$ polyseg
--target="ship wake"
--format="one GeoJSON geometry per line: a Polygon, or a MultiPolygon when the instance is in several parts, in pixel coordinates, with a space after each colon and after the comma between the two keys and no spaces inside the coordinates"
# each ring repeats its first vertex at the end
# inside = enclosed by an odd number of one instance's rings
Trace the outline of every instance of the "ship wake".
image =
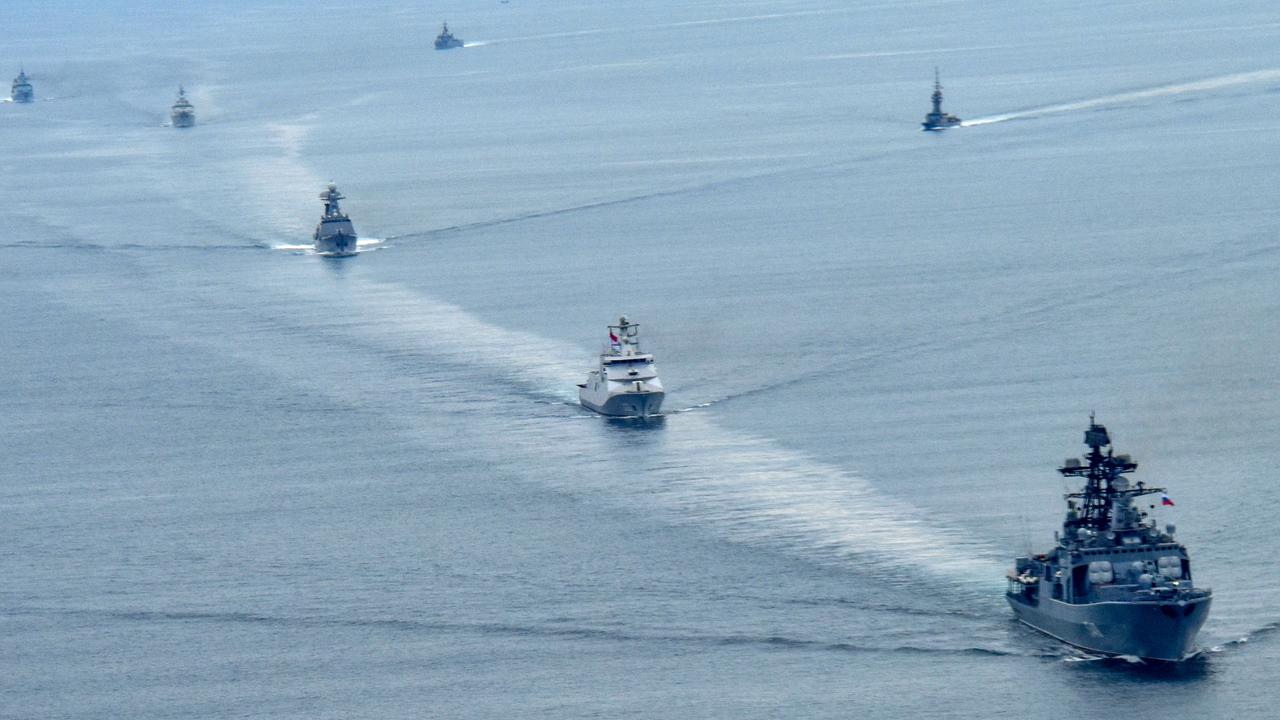
{"type": "MultiPolygon", "coordinates": [[[[682,412],[669,415],[658,433],[632,433],[607,427],[599,453],[591,451],[576,412],[537,417],[535,407],[561,407],[574,399],[574,382],[585,372],[592,354],[577,347],[488,323],[456,307],[394,285],[363,284],[349,304],[358,317],[343,323],[343,331],[360,334],[359,345],[372,343],[390,353],[419,352],[427,363],[446,362],[505,377],[507,383],[481,382],[474,386],[511,392],[510,382],[522,385],[530,408],[527,416],[506,426],[498,443],[505,454],[524,448],[533,455],[523,467],[545,465],[548,456],[563,455],[555,466],[578,466],[582,471],[565,478],[563,472],[542,480],[568,492],[592,490],[608,498],[626,498],[626,505],[643,504],[676,523],[705,526],[734,541],[774,548],[818,562],[875,569],[886,580],[913,583],[921,572],[958,583],[986,587],[1001,573],[1002,561],[992,548],[904,501],[885,494],[860,475],[816,460],[762,436],[725,429],[704,412],[682,412]],[[611,472],[621,452],[638,472],[611,472]],[[509,359],[522,358],[514,367],[509,359]]],[[[480,405],[510,401],[510,397],[482,399],[480,405]]],[[[306,302],[324,302],[324,295],[308,295],[306,302]]]]}
{"type": "MultiPolygon", "coordinates": [[[[270,249],[301,255],[321,255],[316,252],[312,243],[300,244],[276,243],[269,245],[270,249]]],[[[361,253],[384,249],[386,245],[386,238],[357,238],[357,253],[361,253]]]]}
{"type": "MultiPolygon", "coordinates": [[[[185,344],[195,344],[260,367],[310,391],[363,407],[377,407],[383,424],[418,438],[428,423],[438,431],[442,412],[461,441],[453,450],[486,458],[497,472],[571,495],[588,495],[604,503],[710,533],[715,536],[824,565],[852,569],[891,584],[910,586],[927,577],[947,582],[973,598],[987,597],[1004,564],[1001,555],[985,542],[906,501],[888,494],[854,471],[814,459],[762,435],[723,428],[706,412],[680,412],[643,428],[588,422],[596,417],[568,405],[576,399],[575,385],[591,364],[592,353],[576,345],[489,323],[456,306],[396,285],[359,279],[336,293],[302,265],[294,265],[295,277],[281,278],[279,265],[255,280],[243,278],[166,295],[164,302],[133,306],[123,316],[185,344]],[[264,300],[249,311],[225,297],[255,293],[264,300]],[[244,327],[242,337],[200,333],[203,328],[244,327]],[[298,374],[298,359],[320,356],[330,361],[298,374]]],[[[92,288],[68,283],[58,291],[63,296],[94,292],[92,288]]]]}
{"type": "Polygon", "coordinates": [[[1231,87],[1269,82],[1280,80],[1280,69],[1267,69],[1226,75],[1190,82],[1166,85],[1140,90],[1059,104],[1050,105],[1018,111],[962,121],[962,127],[973,127],[1047,115],[1084,111],[1129,104],[1149,100],[1216,91],[1231,87]]]}

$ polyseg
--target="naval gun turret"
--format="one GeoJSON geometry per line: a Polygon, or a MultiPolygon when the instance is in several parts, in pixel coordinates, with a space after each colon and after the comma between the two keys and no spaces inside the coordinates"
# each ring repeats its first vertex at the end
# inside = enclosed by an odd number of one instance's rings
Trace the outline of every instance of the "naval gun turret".
{"type": "Polygon", "coordinates": [[[656,371],[653,355],[640,351],[639,325],[628,320],[626,316],[621,316],[617,325],[608,325],[609,345],[600,355],[598,369],[591,371],[586,382],[578,385],[581,405],[601,414],[613,416],[646,417],[658,414],[665,395],[664,389],[656,371]]]}
{"type": "Polygon", "coordinates": [[[921,125],[924,131],[937,131],[961,125],[962,121],[959,117],[945,113],[942,109],[943,92],[938,69],[935,67],[935,88],[931,96],[932,108],[921,125]]]}

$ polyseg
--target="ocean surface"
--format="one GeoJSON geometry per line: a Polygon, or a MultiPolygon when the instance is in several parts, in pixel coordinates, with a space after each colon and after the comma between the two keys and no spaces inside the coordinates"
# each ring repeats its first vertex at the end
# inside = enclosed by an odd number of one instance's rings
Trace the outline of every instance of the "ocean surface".
{"type": "Polygon", "coordinates": [[[0,105],[0,448],[0,718],[850,718],[1269,717],[1280,702],[1280,564],[1276,564],[1280,318],[1280,15],[1273,0],[1123,2],[721,0],[188,3],[8,1],[0,71],[30,73],[38,103],[0,105]],[[1090,658],[1014,623],[1001,595],[1012,555],[1048,549],[1063,512],[1061,458],[1079,454],[1090,411],[1177,505],[1155,511],[1190,546],[1198,583],[1216,590],[1199,657],[1174,667],[1090,658]],[[638,322],[668,389],[665,417],[646,423],[604,420],[577,407],[576,391],[620,313],[638,322]],[[336,181],[363,242],[358,257],[329,260],[306,250],[327,181],[336,181]],[[962,129],[921,133],[936,65],[962,129]],[[184,132],[164,125],[179,82],[195,104],[199,125],[184,132]],[[444,19],[467,47],[439,53],[430,44],[444,19]]]}

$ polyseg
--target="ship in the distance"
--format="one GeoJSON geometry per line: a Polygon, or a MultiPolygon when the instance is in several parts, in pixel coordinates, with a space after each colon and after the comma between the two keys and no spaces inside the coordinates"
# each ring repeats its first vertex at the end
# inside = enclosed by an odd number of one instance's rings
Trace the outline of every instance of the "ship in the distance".
{"type": "Polygon", "coordinates": [[[935,67],[935,87],[931,97],[932,109],[927,115],[922,125],[924,131],[936,131],[958,126],[962,124],[962,120],[958,117],[945,113],[942,109],[943,94],[938,69],[935,67]]]}
{"type": "Polygon", "coordinates": [[[1163,489],[1130,482],[1125,476],[1138,468],[1128,455],[1114,455],[1107,429],[1091,419],[1083,440],[1090,450],[1083,464],[1076,458],[1069,458],[1058,471],[1067,478],[1084,478],[1084,490],[1067,494],[1068,510],[1055,546],[1048,553],[1016,558],[1014,568],[1009,571],[1006,598],[1020,622],[1081,649],[1110,656],[1126,656],[1165,661],[1179,661],[1195,653],[1197,633],[1209,614],[1212,596],[1210,589],[1194,587],[1189,556],[1185,547],[1174,539],[1175,526],[1168,524],[1162,530],[1134,500],[1159,493],[1162,505],[1173,504],[1163,489]]]}
{"type": "Polygon", "coordinates": [[[627,417],[646,417],[658,414],[664,397],[664,389],[657,375],[653,355],[641,352],[639,342],[639,326],[622,315],[617,325],[608,325],[609,347],[599,355],[599,368],[590,372],[586,382],[578,385],[581,405],[603,415],[627,417]]]}
{"type": "Polygon", "coordinates": [[[463,41],[455,37],[450,31],[446,22],[444,22],[441,31],[434,41],[434,45],[435,49],[440,50],[463,47],[464,45],[463,41]]]}
{"type": "Polygon", "coordinates": [[[184,88],[180,85],[177,98],[171,109],[171,120],[173,127],[182,128],[186,128],[193,127],[195,123],[195,115],[194,108],[186,97],[184,88]]]}
{"type": "Polygon", "coordinates": [[[18,103],[31,103],[34,99],[34,91],[29,79],[25,72],[25,68],[20,68],[20,73],[13,81],[11,91],[11,101],[18,103]]]}
{"type": "Polygon", "coordinates": [[[324,203],[324,213],[314,233],[314,249],[317,254],[332,257],[342,257],[354,255],[357,251],[357,235],[352,223],[348,216],[340,210],[339,201],[346,198],[337,189],[335,184],[331,182],[319,196],[324,203]]]}

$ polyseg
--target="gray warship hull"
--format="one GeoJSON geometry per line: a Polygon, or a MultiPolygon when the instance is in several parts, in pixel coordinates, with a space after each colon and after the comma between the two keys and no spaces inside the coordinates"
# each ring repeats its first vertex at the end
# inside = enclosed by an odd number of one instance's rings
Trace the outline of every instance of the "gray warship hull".
{"type": "Polygon", "coordinates": [[[193,114],[187,113],[175,113],[171,115],[171,123],[174,128],[187,128],[194,127],[195,123],[195,118],[193,114]]]}
{"type": "Polygon", "coordinates": [[[316,254],[332,257],[343,257],[357,254],[357,237],[352,234],[339,233],[335,234],[318,236],[315,241],[314,247],[316,254]]]}
{"type": "Polygon", "coordinates": [[[1103,602],[1075,604],[1049,599],[1032,604],[1015,595],[1005,595],[1018,620],[1039,631],[1084,650],[1111,656],[1134,656],[1138,658],[1177,662],[1195,653],[1195,637],[1210,613],[1211,596],[1143,602],[1103,602]]]}
{"type": "Polygon", "coordinates": [[[949,116],[936,117],[928,116],[922,124],[923,131],[938,131],[961,126],[962,122],[958,117],[949,116]]]}
{"type": "Polygon", "coordinates": [[[592,398],[585,392],[580,392],[580,401],[583,406],[591,410],[604,415],[620,417],[644,417],[658,414],[665,396],[665,392],[655,391],[648,391],[636,392],[615,393],[600,401],[592,398]]]}

